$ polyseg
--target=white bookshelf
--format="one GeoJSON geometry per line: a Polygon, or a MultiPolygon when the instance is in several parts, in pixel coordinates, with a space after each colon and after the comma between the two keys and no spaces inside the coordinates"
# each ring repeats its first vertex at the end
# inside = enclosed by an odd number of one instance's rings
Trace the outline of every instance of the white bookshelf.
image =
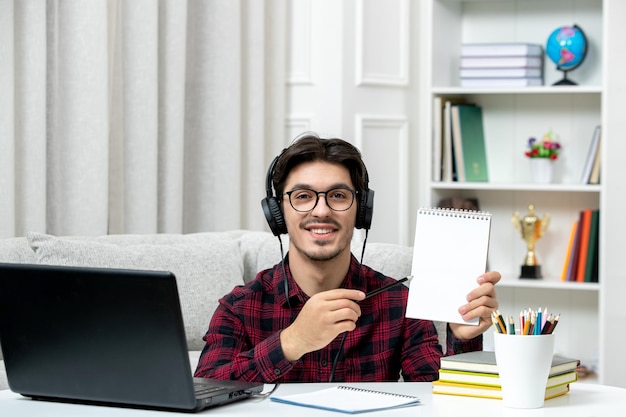
{"type": "MultiPolygon", "coordinates": [[[[455,196],[478,198],[481,209],[493,213],[489,269],[501,271],[503,278],[497,290],[502,312],[515,315],[524,307],[548,306],[550,311],[561,313],[556,346],[558,353],[579,358],[587,365],[597,369],[600,382],[617,385],[623,384],[613,364],[625,336],[617,336],[607,330],[607,314],[618,310],[616,296],[608,289],[624,289],[626,284],[616,284],[618,279],[626,280],[618,266],[619,258],[610,258],[611,253],[604,250],[622,236],[609,225],[618,212],[607,205],[620,185],[611,181],[623,176],[624,169],[610,159],[615,155],[607,155],[619,139],[614,127],[624,123],[616,113],[607,111],[607,103],[618,104],[616,91],[626,92],[624,83],[610,63],[618,64],[616,55],[605,56],[609,39],[623,47],[625,42],[619,38],[617,12],[626,17],[626,3],[614,0],[521,0],[495,1],[430,0],[420,2],[420,36],[428,40],[421,43],[419,60],[426,65],[420,83],[423,92],[420,107],[426,109],[420,119],[420,205],[435,206],[441,198],[455,196]],[[549,34],[558,26],[575,24],[583,28],[589,43],[588,55],[582,65],[567,76],[578,86],[555,87],[551,84],[563,77],[546,56],[544,65],[545,87],[493,89],[461,88],[458,76],[460,45],[464,42],[523,42],[545,44],[549,34]],[[432,180],[432,103],[435,96],[461,97],[482,107],[490,182],[486,183],[437,182],[432,180]],[[600,283],[560,282],[572,223],[584,208],[600,209],[600,283]],[[511,217],[516,210],[525,215],[529,204],[534,204],[537,216],[550,215],[550,224],[546,233],[535,247],[543,274],[542,280],[519,279],[520,266],[526,252],[526,245],[512,225],[511,217]],[[539,138],[550,129],[558,134],[563,149],[555,165],[555,179],[551,185],[531,183],[529,161],[523,154],[527,139],[532,136],[539,138]],[[582,185],[579,181],[595,125],[603,125],[601,185],[582,185]]],[[[493,346],[489,332],[485,340],[486,347],[493,346]]],[[[626,152],[625,145],[618,144],[619,150],[626,152]]]]}

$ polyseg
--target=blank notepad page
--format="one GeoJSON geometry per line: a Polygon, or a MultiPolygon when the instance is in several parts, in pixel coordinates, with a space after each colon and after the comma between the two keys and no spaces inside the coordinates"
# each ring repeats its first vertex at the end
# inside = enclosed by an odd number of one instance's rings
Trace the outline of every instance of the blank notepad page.
{"type": "Polygon", "coordinates": [[[412,266],[412,280],[410,286],[406,317],[464,324],[478,324],[478,319],[467,322],[463,320],[458,312],[458,308],[467,303],[466,295],[478,286],[476,279],[486,271],[490,231],[491,217],[490,213],[463,210],[432,208],[420,208],[417,213],[415,239],[412,266]]]}

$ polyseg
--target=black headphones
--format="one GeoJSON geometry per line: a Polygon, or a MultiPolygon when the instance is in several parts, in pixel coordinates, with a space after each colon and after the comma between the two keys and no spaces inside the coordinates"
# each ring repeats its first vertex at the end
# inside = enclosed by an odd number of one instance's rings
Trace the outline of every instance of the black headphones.
{"type": "MultiPolygon", "coordinates": [[[[266,181],[266,197],[261,202],[263,211],[269,226],[272,232],[275,236],[288,233],[278,198],[274,195],[272,181],[275,167],[279,159],[287,149],[285,148],[279,155],[274,158],[267,172],[266,181]]],[[[370,230],[373,213],[374,190],[369,189],[368,185],[369,181],[367,170],[364,166],[365,186],[364,191],[357,194],[357,214],[355,226],[358,229],[370,230]]]]}

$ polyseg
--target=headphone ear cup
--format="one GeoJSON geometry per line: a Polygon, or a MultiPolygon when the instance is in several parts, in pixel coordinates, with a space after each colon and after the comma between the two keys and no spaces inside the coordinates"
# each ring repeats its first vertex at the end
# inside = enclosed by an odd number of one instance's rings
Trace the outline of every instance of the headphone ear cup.
{"type": "Polygon", "coordinates": [[[262,200],[262,208],[267,221],[271,231],[276,236],[287,233],[287,229],[280,206],[280,205],[275,197],[269,197],[262,200]]]}
{"type": "Polygon", "coordinates": [[[369,189],[360,194],[358,204],[358,211],[355,226],[358,229],[363,229],[370,230],[373,214],[374,190],[369,189]]]}

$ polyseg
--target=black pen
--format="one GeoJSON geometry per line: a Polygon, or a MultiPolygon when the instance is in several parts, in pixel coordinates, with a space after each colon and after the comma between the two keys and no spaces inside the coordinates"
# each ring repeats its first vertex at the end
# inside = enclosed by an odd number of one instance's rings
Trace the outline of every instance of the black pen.
{"type": "Polygon", "coordinates": [[[367,299],[391,288],[395,286],[403,283],[412,279],[414,277],[412,276],[407,276],[403,278],[385,286],[377,289],[366,294],[365,298],[363,299],[367,299]]]}

